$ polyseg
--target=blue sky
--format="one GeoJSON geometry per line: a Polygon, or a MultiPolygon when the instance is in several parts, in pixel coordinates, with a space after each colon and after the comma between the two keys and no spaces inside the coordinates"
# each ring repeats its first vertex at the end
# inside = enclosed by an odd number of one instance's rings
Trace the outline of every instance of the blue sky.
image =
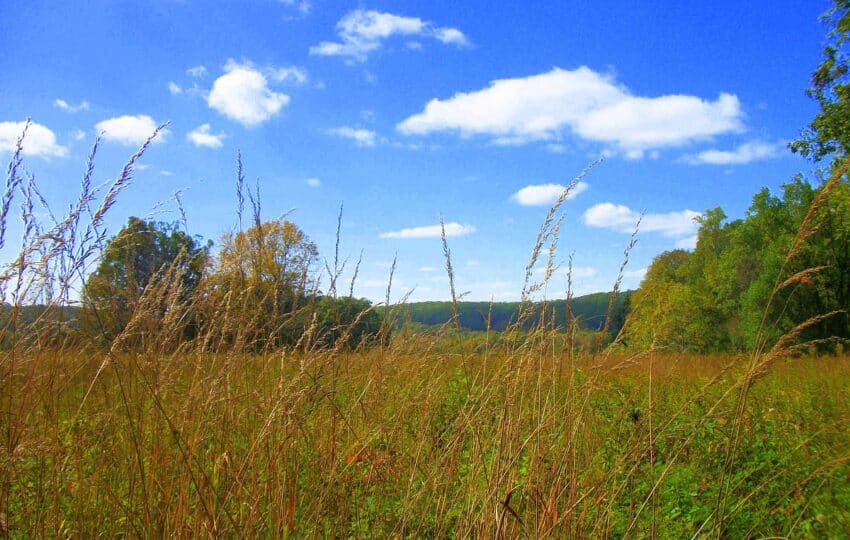
{"type": "MultiPolygon", "coordinates": [[[[86,155],[97,133],[105,134],[95,179],[108,181],[156,124],[169,120],[168,132],[150,148],[132,186],[112,214],[110,228],[116,232],[129,215],[177,220],[172,194],[181,188],[190,231],[214,240],[237,226],[234,179],[236,151],[241,149],[249,182],[260,180],[264,217],[271,219],[286,213],[317,243],[323,257],[332,255],[338,207],[344,202],[341,251],[350,269],[363,249],[357,295],[383,300],[390,263],[397,252],[393,300],[412,290],[411,300],[448,298],[439,238],[433,236],[442,213],[447,224],[459,289],[475,300],[517,300],[526,262],[547,207],[571,179],[598,156],[605,156],[566,203],[557,262],[574,253],[576,293],[610,290],[637,214],[646,213],[624,284],[635,288],[652,257],[665,250],[694,244],[693,215],[719,205],[732,217],[741,217],[758,188],[775,187],[813,166],[785,149],[817,111],[805,92],[810,74],[819,61],[826,28],[818,18],[829,2],[715,2],[691,3],[581,2],[370,2],[350,3],[315,0],[247,0],[240,2],[182,0],[57,2],[8,0],[0,4],[0,73],[0,152],[6,159],[21,121],[32,117],[26,162],[55,208],[63,208],[76,195],[86,155]]],[[[551,281],[548,296],[562,296],[567,282],[560,272],[551,281]]]]}

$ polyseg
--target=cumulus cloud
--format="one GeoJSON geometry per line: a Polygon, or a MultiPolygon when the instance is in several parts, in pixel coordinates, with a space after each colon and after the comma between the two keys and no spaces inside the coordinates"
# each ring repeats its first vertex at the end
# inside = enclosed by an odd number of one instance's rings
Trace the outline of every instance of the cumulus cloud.
{"type": "MultiPolygon", "coordinates": [[[[698,227],[694,219],[702,214],[688,209],[666,213],[652,213],[644,214],[641,220],[640,231],[645,232],[656,232],[668,237],[675,238],[694,235],[698,227]]],[[[607,202],[595,205],[584,212],[582,220],[585,224],[592,227],[602,228],[625,233],[632,233],[637,220],[641,217],[639,213],[626,206],[607,202]]]]}
{"type": "Polygon", "coordinates": [[[290,100],[288,95],[274,91],[269,87],[268,80],[263,73],[248,63],[242,65],[230,59],[224,68],[225,74],[216,79],[207,99],[208,106],[225,116],[246,126],[254,126],[266,121],[278,114],[281,108],[289,104],[290,100]]]}
{"type": "MultiPolygon", "coordinates": [[[[546,184],[534,184],[526,186],[519,190],[511,196],[512,200],[523,206],[548,206],[553,204],[563,193],[566,188],[563,184],[548,183],[546,184]]],[[[586,190],[590,186],[584,182],[578,182],[568,194],[567,199],[573,199],[586,190]]]]}
{"type": "MultiPolygon", "coordinates": [[[[54,132],[45,126],[37,123],[30,123],[22,143],[22,151],[23,155],[42,158],[63,157],[69,153],[67,147],[57,144],[54,132]]],[[[5,121],[0,123],[0,152],[15,152],[17,141],[23,132],[26,125],[26,121],[15,122],[5,121]]]]}
{"type": "Polygon", "coordinates": [[[89,103],[85,100],[81,101],[78,105],[71,105],[66,101],[62,99],[56,99],[53,104],[56,107],[67,112],[72,113],[83,111],[88,111],[90,107],[89,103]]]}
{"type": "Polygon", "coordinates": [[[369,54],[381,48],[384,42],[393,36],[407,36],[430,37],[443,43],[464,46],[470,44],[467,38],[458,28],[436,27],[431,23],[420,18],[403,16],[371,10],[356,9],[343,17],[336,25],[339,41],[324,41],[308,49],[311,55],[346,57],[351,61],[364,62],[369,54]]]}
{"type": "Polygon", "coordinates": [[[187,134],[187,139],[196,146],[216,149],[223,147],[223,139],[226,138],[226,134],[222,132],[215,134],[211,132],[211,127],[209,123],[206,123],[199,126],[187,134]]]}
{"type": "Polygon", "coordinates": [[[317,188],[321,186],[321,182],[319,178],[312,177],[314,178],[309,178],[306,180],[306,184],[310,187],[315,188],[317,188]]]}
{"type": "MultiPolygon", "coordinates": [[[[380,233],[380,238],[389,239],[407,239],[430,238],[439,238],[441,235],[441,225],[435,225],[407,228],[395,231],[380,233]]],[[[451,237],[464,236],[476,232],[476,227],[466,224],[461,224],[456,222],[445,223],[445,233],[447,237],[451,237]]]]}
{"type": "Polygon", "coordinates": [[[172,95],[177,95],[182,94],[183,90],[180,85],[172,81],[169,81],[168,86],[169,93],[172,95]]]}
{"type": "Polygon", "coordinates": [[[433,99],[427,103],[423,111],[400,122],[396,127],[402,134],[417,135],[448,131],[457,133],[464,137],[482,135],[490,137],[497,144],[526,144],[533,141],[559,141],[567,132],[587,141],[598,142],[630,158],[641,158],[646,151],[683,145],[722,134],[741,131],[743,114],[737,97],[723,92],[713,101],[687,95],[667,95],[655,97],[635,96],[612,76],[599,73],[585,66],[572,70],[554,68],[549,72],[522,78],[494,80],[487,88],[467,93],[458,93],[447,99],[433,99]]]}
{"type": "Polygon", "coordinates": [[[349,139],[355,142],[357,146],[366,147],[371,147],[375,145],[377,141],[377,134],[373,131],[365,129],[356,129],[348,126],[344,126],[328,130],[329,134],[340,137],[349,139]]]}
{"type": "Polygon", "coordinates": [[[780,156],[785,147],[783,143],[767,143],[759,141],[753,141],[742,144],[731,150],[727,150],[709,149],[690,156],[687,156],[683,159],[688,163],[697,165],[701,164],[716,165],[733,165],[746,164],[755,161],[769,159],[780,156]]]}
{"type": "MultiPolygon", "coordinates": [[[[129,146],[137,146],[143,144],[157,129],[158,125],[150,116],[144,115],[123,115],[98,122],[95,127],[98,132],[103,132],[102,136],[104,140],[118,143],[129,146]]],[[[153,142],[160,143],[164,141],[164,137],[170,132],[165,128],[153,142]]]]}

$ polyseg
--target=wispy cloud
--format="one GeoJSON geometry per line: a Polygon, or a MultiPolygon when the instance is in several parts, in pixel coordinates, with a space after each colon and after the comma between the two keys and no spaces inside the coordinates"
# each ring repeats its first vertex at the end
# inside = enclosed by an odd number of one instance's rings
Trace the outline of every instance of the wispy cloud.
{"type": "Polygon", "coordinates": [[[385,41],[394,36],[433,38],[445,44],[452,44],[458,46],[469,46],[469,40],[459,29],[446,27],[438,27],[420,18],[404,16],[372,10],[356,9],[343,17],[336,25],[339,41],[324,41],[308,49],[311,55],[344,57],[353,62],[365,62],[370,54],[380,49],[385,41]]]}
{"type": "MultiPolygon", "coordinates": [[[[22,144],[22,151],[24,155],[42,158],[63,157],[69,153],[67,147],[57,144],[55,133],[47,127],[37,123],[30,123],[22,144]]],[[[26,121],[14,122],[0,122],[0,152],[12,152],[16,149],[17,141],[26,126],[26,121]]]]}
{"type": "Polygon", "coordinates": [[[268,68],[268,73],[269,77],[277,82],[290,83],[301,85],[305,84],[309,81],[309,77],[306,68],[298,66],[292,65],[293,66],[275,67],[268,68]]]}
{"type": "Polygon", "coordinates": [[[170,94],[173,95],[177,95],[182,94],[183,90],[181,86],[176,83],[170,80],[167,86],[170,94]]]}
{"type": "MultiPolygon", "coordinates": [[[[574,283],[578,280],[585,280],[597,276],[597,271],[594,267],[580,266],[573,266],[572,269],[571,277],[574,283]]],[[[569,271],[568,267],[564,265],[558,266],[553,275],[559,278],[564,278],[568,275],[569,271]]],[[[546,266],[539,266],[534,269],[535,274],[544,275],[547,269],[546,266]]]]}
{"type": "Polygon", "coordinates": [[[189,68],[186,70],[186,74],[194,78],[199,78],[205,76],[207,72],[207,68],[203,65],[198,65],[189,68]]]}
{"type": "Polygon", "coordinates": [[[713,101],[690,95],[635,96],[612,76],[599,73],[583,66],[573,70],[556,69],[530,77],[495,80],[487,88],[467,93],[458,93],[447,99],[431,99],[422,112],[409,117],[397,125],[399,132],[410,135],[421,135],[438,132],[456,132],[463,136],[480,135],[489,136],[497,144],[526,144],[533,141],[558,141],[566,134],[572,134],[584,140],[600,143],[628,158],[637,159],[650,150],[679,146],[721,134],[737,132],[743,129],[743,114],[737,97],[723,92],[713,101]]]}
{"type": "Polygon", "coordinates": [[[623,276],[626,278],[632,278],[643,279],[646,274],[648,269],[645,267],[633,270],[628,270],[623,272],[623,276]]]}
{"type": "MultiPolygon", "coordinates": [[[[546,184],[534,184],[525,186],[512,195],[510,199],[523,206],[548,206],[554,203],[563,193],[566,188],[563,184],[548,183],[546,184]]],[[[578,182],[568,194],[567,199],[573,199],[586,190],[590,186],[584,182],[578,182]]]]}
{"type": "Polygon", "coordinates": [[[316,188],[320,187],[321,186],[321,182],[319,178],[312,177],[312,178],[307,178],[306,183],[309,187],[316,188]]]}
{"type": "Polygon", "coordinates": [[[309,14],[312,8],[312,4],[307,0],[278,0],[283,4],[287,6],[291,7],[298,11],[301,15],[305,15],[309,14]]]}
{"type": "MultiPolygon", "coordinates": [[[[103,132],[103,140],[114,142],[128,146],[136,146],[145,142],[155,131],[158,125],[150,116],[144,115],[124,115],[122,116],[110,118],[97,123],[95,127],[98,132],[103,132]]],[[[170,131],[165,128],[153,142],[156,143],[162,143],[170,131]]]]}
{"type": "Polygon", "coordinates": [[[785,149],[785,145],[781,142],[773,143],[767,143],[759,141],[753,141],[744,143],[731,150],[725,150],[711,149],[700,152],[694,155],[685,156],[684,160],[688,163],[698,165],[704,164],[711,165],[735,165],[746,164],[756,161],[775,158],[780,156],[785,149]]]}
{"type": "MultiPolygon", "coordinates": [[[[389,239],[407,239],[430,238],[437,238],[441,236],[441,227],[438,223],[437,225],[421,226],[420,227],[406,228],[396,231],[380,233],[380,238],[389,239]]],[[[464,236],[476,232],[476,227],[466,224],[461,224],[456,222],[445,223],[445,233],[447,237],[451,237],[464,236]]]]}
{"type": "MultiPolygon", "coordinates": [[[[684,210],[664,213],[647,213],[642,216],[640,228],[641,232],[656,232],[668,237],[676,238],[695,235],[698,227],[694,219],[702,214],[688,209],[684,210]]],[[[637,221],[640,217],[640,213],[633,210],[626,206],[607,202],[591,206],[583,215],[582,219],[587,226],[607,229],[624,233],[631,233],[637,221]]]]}
{"type": "Polygon", "coordinates": [[[75,105],[71,105],[66,101],[62,99],[55,99],[53,103],[55,107],[67,112],[72,113],[83,111],[87,111],[90,109],[90,105],[87,101],[83,100],[79,104],[75,105]]]}
{"type": "Polygon", "coordinates": [[[364,147],[373,147],[376,143],[378,139],[377,134],[373,131],[365,129],[358,129],[346,126],[342,126],[328,130],[328,134],[352,140],[359,146],[364,147]]]}
{"type": "Polygon", "coordinates": [[[264,122],[275,116],[281,109],[289,104],[290,99],[288,95],[274,91],[269,87],[268,80],[262,72],[249,63],[239,63],[230,59],[224,67],[225,74],[216,79],[207,99],[208,105],[212,108],[225,116],[246,126],[254,126],[264,122]]]}
{"type": "Polygon", "coordinates": [[[682,238],[676,241],[675,246],[678,249],[694,250],[696,247],[699,235],[695,234],[684,238],[682,238]]]}
{"type": "Polygon", "coordinates": [[[223,139],[226,138],[226,134],[222,132],[215,134],[211,132],[211,127],[209,123],[206,123],[199,126],[187,134],[187,139],[196,146],[201,147],[205,147],[215,149],[223,147],[223,139]]]}

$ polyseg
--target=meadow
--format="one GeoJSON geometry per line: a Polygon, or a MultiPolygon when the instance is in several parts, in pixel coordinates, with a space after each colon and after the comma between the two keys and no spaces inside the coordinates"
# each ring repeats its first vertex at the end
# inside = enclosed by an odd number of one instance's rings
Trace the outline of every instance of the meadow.
{"type": "Polygon", "coordinates": [[[739,403],[748,365],[745,357],[661,354],[572,356],[549,346],[552,337],[541,334],[517,347],[471,347],[463,340],[406,336],[385,347],[358,352],[240,354],[106,354],[74,351],[31,354],[14,359],[14,376],[4,378],[2,492],[4,532],[12,537],[176,536],[387,537],[487,536],[492,537],[842,537],[850,528],[850,357],[797,358],[781,361],[751,388],[745,404],[739,403]]]}
{"type": "Polygon", "coordinates": [[[13,201],[19,202],[22,238],[18,254],[0,276],[3,304],[0,332],[0,536],[15,537],[495,537],[844,537],[850,529],[850,361],[839,340],[806,333],[843,310],[814,314],[789,326],[771,315],[795,301],[788,291],[810,286],[823,267],[794,267],[820,229],[818,218],[843,186],[844,165],[815,191],[765,295],[764,315],[749,352],[703,355],[656,343],[640,348],[628,345],[629,316],[614,333],[614,307],[637,230],[629,243],[601,325],[584,329],[571,310],[572,297],[545,301],[546,282],[554,274],[562,204],[586,171],[575,178],[546,214],[531,251],[516,319],[502,329],[471,333],[463,331],[449,245],[443,230],[442,243],[451,295],[451,320],[425,331],[404,323],[405,303],[391,304],[392,270],[383,307],[353,297],[356,268],[346,297],[338,248],[325,262],[325,276],[315,278],[316,248],[291,221],[262,221],[259,192],[245,190],[240,159],[237,165],[237,212],[241,230],[224,237],[217,259],[184,232],[134,218],[111,239],[104,218],[128,184],[149,139],[108,185],[92,186],[96,142],[76,201],[64,216],[55,217],[33,178],[21,175],[21,140],[10,165],[0,208],[0,243],[4,239],[13,201]],[[546,314],[561,305],[564,325],[546,314]]]}

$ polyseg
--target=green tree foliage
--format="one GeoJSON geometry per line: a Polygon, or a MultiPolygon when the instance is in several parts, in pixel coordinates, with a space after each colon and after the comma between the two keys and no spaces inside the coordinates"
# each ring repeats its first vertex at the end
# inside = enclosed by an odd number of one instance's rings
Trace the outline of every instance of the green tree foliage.
{"type": "MultiPolygon", "coordinates": [[[[125,227],[107,243],[98,267],[86,280],[82,297],[83,309],[80,315],[81,328],[90,335],[98,336],[102,342],[109,342],[123,331],[137,307],[148,285],[160,281],[169,272],[178,280],[182,296],[187,299],[193,294],[200,281],[208,259],[210,244],[202,245],[199,240],[179,229],[177,225],[143,220],[132,216],[125,227]]],[[[164,306],[154,307],[162,311],[164,306]]]]}
{"type": "Polygon", "coordinates": [[[329,296],[324,296],[317,299],[315,306],[316,322],[320,343],[327,348],[341,345],[349,349],[354,349],[361,345],[369,345],[375,342],[380,333],[382,325],[382,318],[368,300],[349,297],[336,298],[329,296]],[[345,343],[339,343],[340,339],[345,339],[345,343]]]}
{"type": "MultiPolygon", "coordinates": [[[[640,289],[631,297],[633,310],[629,324],[629,334],[633,344],[703,352],[748,350],[755,346],[759,335],[771,340],[814,315],[847,309],[850,302],[850,187],[845,181],[838,185],[815,214],[816,232],[787,264],[786,257],[796,234],[818,191],[800,176],[782,187],[782,196],[774,196],[766,188],[756,195],[744,219],[728,222],[721,209],[708,210],[700,220],[697,246],[692,253],[679,250],[664,253],[654,260],[640,289]],[[779,280],[814,267],[822,267],[819,271],[806,275],[778,292],[770,311],[765,315],[769,299],[779,280]]],[[[850,322],[845,314],[833,317],[807,330],[802,338],[850,337],[850,322]]]]}
{"type": "Polygon", "coordinates": [[[823,51],[824,58],[812,75],[811,86],[807,93],[819,102],[821,109],[804,132],[800,140],[792,142],[789,146],[793,151],[817,161],[831,155],[837,159],[848,154],[850,147],[850,79],[848,75],[849,61],[847,46],[850,35],[850,0],[835,0],[833,8],[822,17],[832,26],[828,34],[828,42],[823,51]]]}

